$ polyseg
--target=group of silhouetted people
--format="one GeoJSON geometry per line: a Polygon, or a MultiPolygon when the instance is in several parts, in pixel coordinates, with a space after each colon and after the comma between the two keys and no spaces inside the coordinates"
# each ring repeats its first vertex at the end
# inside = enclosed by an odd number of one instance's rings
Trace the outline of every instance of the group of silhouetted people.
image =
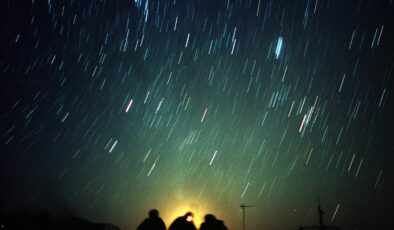
{"type": "MultiPolygon", "coordinates": [[[[153,209],[149,211],[149,217],[142,222],[138,227],[137,230],[167,230],[164,221],[160,218],[158,210],[153,209]]],[[[180,216],[173,221],[168,230],[197,230],[193,220],[193,212],[187,212],[184,216],[180,216]]],[[[227,228],[222,220],[218,220],[215,216],[211,214],[207,214],[205,217],[205,222],[201,224],[200,230],[227,230],[227,228]]]]}

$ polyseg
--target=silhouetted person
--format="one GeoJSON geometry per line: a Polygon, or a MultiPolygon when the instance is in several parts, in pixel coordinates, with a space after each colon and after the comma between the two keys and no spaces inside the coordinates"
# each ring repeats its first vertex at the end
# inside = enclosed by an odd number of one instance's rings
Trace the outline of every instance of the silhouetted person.
{"type": "Polygon", "coordinates": [[[171,225],[170,224],[169,230],[197,230],[194,224],[193,219],[193,214],[192,212],[188,212],[183,216],[179,217],[175,219],[171,225]]]}
{"type": "Polygon", "coordinates": [[[223,221],[221,220],[216,219],[216,217],[215,216],[211,214],[207,214],[205,217],[205,222],[201,224],[200,230],[227,230],[227,227],[225,226],[223,221]]]}
{"type": "Polygon", "coordinates": [[[147,218],[138,226],[137,230],[166,230],[166,227],[163,221],[159,216],[159,214],[158,210],[154,209],[153,209],[149,211],[149,218],[147,218]]]}

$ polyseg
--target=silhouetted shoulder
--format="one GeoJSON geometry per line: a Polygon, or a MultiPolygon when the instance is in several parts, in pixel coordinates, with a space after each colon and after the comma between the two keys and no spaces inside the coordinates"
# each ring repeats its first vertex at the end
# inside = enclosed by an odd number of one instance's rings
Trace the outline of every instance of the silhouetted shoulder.
{"type": "Polygon", "coordinates": [[[227,230],[227,228],[222,220],[218,220],[217,223],[218,221],[218,229],[221,230],[227,230]]]}

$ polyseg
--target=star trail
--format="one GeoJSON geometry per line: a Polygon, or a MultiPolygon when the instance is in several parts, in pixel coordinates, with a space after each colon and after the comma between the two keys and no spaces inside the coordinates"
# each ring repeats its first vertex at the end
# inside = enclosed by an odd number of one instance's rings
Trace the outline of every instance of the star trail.
{"type": "Polygon", "coordinates": [[[394,204],[393,107],[394,40],[393,31],[394,1],[388,0],[331,1],[327,0],[218,0],[121,0],[19,1],[4,0],[0,14],[0,130],[1,188],[0,211],[5,212],[23,206],[49,210],[60,215],[71,213],[93,221],[114,223],[123,229],[135,229],[153,207],[158,209],[167,226],[177,217],[188,211],[194,211],[198,228],[205,214],[211,213],[223,220],[229,229],[242,229],[242,204],[254,205],[246,210],[246,229],[292,229],[318,223],[317,200],[319,195],[326,223],[348,229],[371,229],[388,226],[394,204]]]}

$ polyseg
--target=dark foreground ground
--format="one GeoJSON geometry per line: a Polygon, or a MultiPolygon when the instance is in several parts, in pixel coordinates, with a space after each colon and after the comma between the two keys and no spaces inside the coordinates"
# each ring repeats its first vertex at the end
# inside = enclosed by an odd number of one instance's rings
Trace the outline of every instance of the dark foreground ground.
{"type": "Polygon", "coordinates": [[[95,223],[76,216],[56,217],[50,213],[45,211],[35,212],[28,209],[21,209],[11,213],[5,214],[0,214],[0,230],[120,230],[120,228],[112,224],[104,223],[95,223]]]}

